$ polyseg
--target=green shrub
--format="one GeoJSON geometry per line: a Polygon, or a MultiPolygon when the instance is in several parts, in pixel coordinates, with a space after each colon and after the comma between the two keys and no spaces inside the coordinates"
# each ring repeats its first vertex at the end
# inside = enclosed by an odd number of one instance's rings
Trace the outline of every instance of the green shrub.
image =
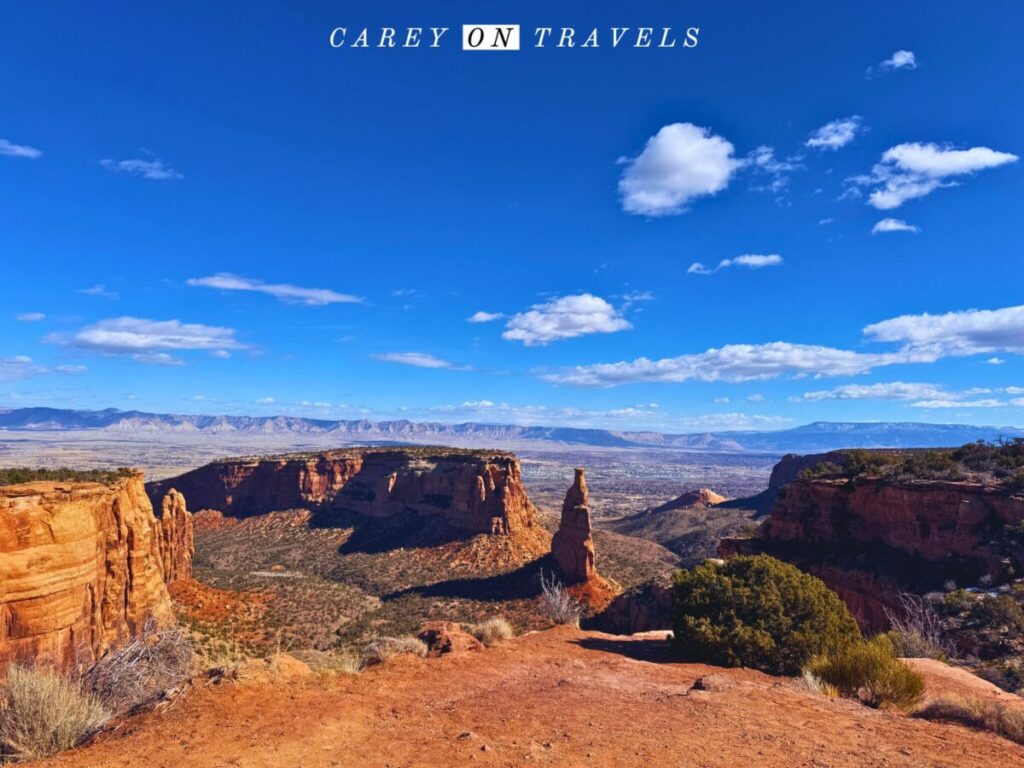
{"type": "Polygon", "coordinates": [[[718,566],[707,562],[690,571],[680,571],[675,575],[673,589],[674,649],[685,658],[723,666],[748,666],[776,674],[798,674],[810,658],[846,647],[861,638],[856,623],[839,597],[820,580],[774,558],[760,555],[733,558],[718,566]]]}
{"type": "Polygon", "coordinates": [[[45,468],[34,468],[13,467],[9,468],[0,468],[0,485],[18,484],[39,481],[66,482],[96,482],[111,485],[123,478],[132,476],[135,471],[129,468],[122,468],[115,470],[96,469],[78,470],[65,467],[51,469],[45,468]]]}
{"type": "Polygon", "coordinates": [[[944,595],[942,602],[944,610],[949,613],[959,613],[967,609],[972,605],[973,601],[969,593],[964,588],[958,588],[944,595]]]}
{"type": "Polygon", "coordinates": [[[1014,598],[1007,594],[1001,594],[994,597],[988,597],[975,602],[971,611],[972,617],[979,621],[984,627],[992,629],[1008,629],[1015,632],[1024,631],[1024,610],[1014,598]]]}
{"type": "Polygon", "coordinates": [[[98,701],[52,671],[10,665],[7,670],[7,679],[0,687],[0,755],[17,761],[41,759],[74,747],[97,730],[107,720],[107,714],[98,701]]]}
{"type": "Polygon", "coordinates": [[[879,635],[869,640],[857,642],[841,650],[821,656],[810,663],[805,671],[826,684],[834,686],[843,696],[858,699],[871,707],[892,706],[905,710],[910,709],[920,701],[924,688],[922,677],[897,658],[895,647],[887,635],[879,635]]]}

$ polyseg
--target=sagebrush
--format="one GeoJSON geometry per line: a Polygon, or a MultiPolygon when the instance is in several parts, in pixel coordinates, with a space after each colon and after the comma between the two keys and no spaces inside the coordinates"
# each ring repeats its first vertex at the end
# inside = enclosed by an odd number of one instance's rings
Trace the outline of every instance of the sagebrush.
{"type": "Polygon", "coordinates": [[[843,696],[856,699],[871,707],[891,706],[908,711],[920,701],[924,690],[924,682],[920,674],[911,669],[898,658],[892,641],[887,635],[879,635],[869,640],[861,641],[814,659],[804,671],[834,688],[843,696]]]}
{"type": "Polygon", "coordinates": [[[79,686],[50,670],[11,665],[7,670],[6,679],[0,687],[0,755],[8,759],[20,761],[39,759],[53,755],[76,746],[98,730],[109,716],[96,697],[82,691],[79,686]]]}

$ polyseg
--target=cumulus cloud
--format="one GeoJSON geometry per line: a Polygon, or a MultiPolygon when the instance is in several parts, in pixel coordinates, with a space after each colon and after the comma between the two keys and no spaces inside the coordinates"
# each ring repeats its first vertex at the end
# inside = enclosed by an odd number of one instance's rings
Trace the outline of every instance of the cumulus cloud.
{"type": "Polygon", "coordinates": [[[6,139],[0,138],[0,155],[12,157],[36,159],[42,155],[41,151],[30,146],[15,144],[6,139]]]}
{"type": "Polygon", "coordinates": [[[916,233],[920,231],[919,227],[909,224],[904,220],[893,218],[883,218],[874,225],[871,231],[871,234],[898,232],[909,232],[916,233]]]}
{"type": "Polygon", "coordinates": [[[231,349],[241,349],[245,346],[235,339],[235,329],[191,323],[183,323],[178,320],[160,321],[127,316],[106,319],[85,327],[70,336],[55,334],[46,337],[46,341],[80,349],[113,355],[126,355],[139,362],[167,365],[182,365],[181,359],[172,355],[169,351],[207,350],[215,352],[231,349]]]}
{"type": "Polygon", "coordinates": [[[508,340],[521,341],[527,346],[543,345],[555,341],[596,333],[611,333],[632,328],[631,324],[622,316],[621,312],[603,298],[587,293],[561,297],[533,306],[527,311],[515,314],[508,321],[502,337],[508,340]]]}
{"type": "Polygon", "coordinates": [[[759,254],[745,254],[734,258],[721,260],[716,268],[709,268],[700,262],[693,262],[687,270],[687,274],[695,274],[710,275],[720,270],[734,266],[756,269],[773,266],[780,266],[783,262],[782,256],[775,254],[764,255],[759,254]]]}
{"type": "Polygon", "coordinates": [[[981,146],[960,150],[933,143],[910,142],[894,146],[884,152],[879,163],[875,165],[870,174],[848,178],[849,190],[855,190],[859,187],[873,187],[867,202],[880,211],[897,208],[909,200],[925,196],[939,188],[958,185],[957,177],[969,176],[982,170],[994,168],[1018,161],[1018,156],[981,146]]]}
{"type": "Polygon", "coordinates": [[[426,353],[418,352],[398,352],[394,353],[380,353],[370,356],[375,360],[400,364],[423,368],[437,369],[468,370],[468,366],[462,366],[426,353]]]}
{"type": "Polygon", "coordinates": [[[902,69],[912,70],[917,68],[916,56],[912,51],[906,50],[897,50],[888,58],[869,68],[866,73],[868,77],[884,75],[902,69]]]}
{"type": "Polygon", "coordinates": [[[477,311],[467,319],[467,322],[474,323],[484,323],[494,321],[504,317],[504,313],[494,313],[483,311],[477,311]]]}
{"type": "Polygon", "coordinates": [[[854,140],[859,132],[863,130],[861,116],[854,115],[850,117],[834,120],[822,126],[812,133],[806,141],[805,146],[820,150],[828,150],[835,151],[845,146],[854,140]]]}
{"type": "Polygon", "coordinates": [[[67,365],[49,366],[36,363],[31,357],[20,355],[0,359],[0,381],[11,381],[49,373],[74,374],[85,372],[87,367],[80,365],[67,365]]]}
{"type": "Polygon", "coordinates": [[[180,172],[168,166],[160,159],[155,157],[150,159],[135,158],[122,160],[102,159],[99,164],[110,170],[150,180],[179,180],[184,178],[180,172]]]}
{"type": "Polygon", "coordinates": [[[734,147],[729,141],[705,128],[688,123],[674,123],[663,127],[649,139],[639,156],[621,160],[625,165],[618,186],[624,212],[649,216],[677,215],[685,212],[692,201],[702,196],[713,195],[726,188],[734,174],[744,163],[734,156],[734,147]]]}
{"type": "Polygon", "coordinates": [[[864,327],[864,334],[877,341],[890,342],[903,342],[905,350],[923,353],[936,357],[959,356],[1005,352],[1024,355],[1024,305],[992,310],[970,310],[950,312],[939,315],[924,314],[900,316],[864,327]]]}
{"type": "Polygon", "coordinates": [[[20,322],[38,322],[44,320],[46,316],[43,312],[28,312],[26,313],[20,313],[16,315],[16,320],[20,322]]]}
{"type": "Polygon", "coordinates": [[[798,377],[812,376],[816,377],[850,375],[865,373],[877,367],[911,361],[912,355],[897,353],[862,353],[815,345],[773,342],[765,344],[734,344],[708,350],[702,353],[653,360],[643,357],[631,361],[570,367],[557,372],[542,374],[542,378],[552,382],[595,387],[609,387],[638,382],[657,382],[712,381],[740,382],[771,379],[785,376],[798,377]]]}
{"type": "Polygon", "coordinates": [[[289,284],[275,284],[226,273],[219,273],[212,276],[197,278],[191,278],[186,281],[187,285],[227,290],[263,293],[272,296],[285,303],[302,304],[309,306],[321,306],[336,303],[360,303],[364,300],[357,296],[339,293],[329,289],[300,287],[289,284]]]}

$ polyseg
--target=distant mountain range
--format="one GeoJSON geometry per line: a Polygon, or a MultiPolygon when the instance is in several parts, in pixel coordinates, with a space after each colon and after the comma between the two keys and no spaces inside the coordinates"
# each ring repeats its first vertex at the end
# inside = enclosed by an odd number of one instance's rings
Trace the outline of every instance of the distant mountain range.
{"type": "Polygon", "coordinates": [[[101,430],[110,433],[164,433],[337,435],[340,441],[382,441],[421,443],[438,441],[450,444],[490,442],[496,445],[516,441],[543,441],[599,447],[633,448],[667,448],[710,452],[805,453],[852,447],[950,447],[981,439],[990,441],[1024,436],[1024,428],[894,422],[862,423],[818,422],[790,429],[773,431],[732,431],[678,434],[556,427],[535,427],[478,423],[448,424],[436,422],[349,420],[327,420],[286,416],[234,416],[163,414],[107,409],[101,411],[40,408],[0,409],[0,431],[35,431],[101,430]]]}

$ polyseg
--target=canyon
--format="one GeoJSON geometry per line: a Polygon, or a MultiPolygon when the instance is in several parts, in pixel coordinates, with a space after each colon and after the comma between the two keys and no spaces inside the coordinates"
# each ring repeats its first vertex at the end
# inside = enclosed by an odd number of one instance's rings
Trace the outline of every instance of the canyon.
{"type": "Polygon", "coordinates": [[[33,661],[66,669],[91,663],[110,649],[140,632],[149,621],[164,624],[174,621],[167,583],[191,577],[193,540],[190,515],[180,494],[169,492],[161,500],[161,517],[155,516],[140,473],[130,473],[111,484],[35,482],[0,487],[0,667],[11,661],[33,661]]]}

